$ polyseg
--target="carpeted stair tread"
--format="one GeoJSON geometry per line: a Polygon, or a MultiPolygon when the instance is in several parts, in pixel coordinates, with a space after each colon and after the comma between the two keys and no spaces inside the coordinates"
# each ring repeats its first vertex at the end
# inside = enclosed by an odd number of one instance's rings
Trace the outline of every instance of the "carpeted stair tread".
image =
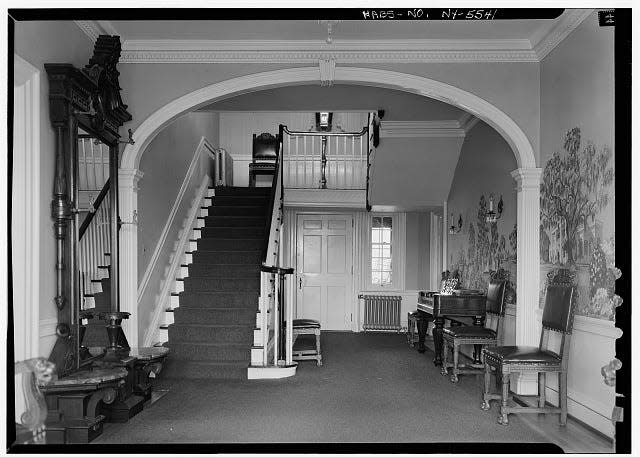
{"type": "Polygon", "coordinates": [[[201,239],[213,238],[220,239],[240,238],[241,239],[264,239],[266,228],[263,226],[259,226],[255,227],[205,227],[198,229],[201,235],[201,239]]]}
{"type": "Polygon", "coordinates": [[[238,291],[242,290],[245,291],[254,290],[259,291],[260,285],[260,278],[256,276],[252,278],[220,278],[198,277],[188,277],[182,280],[184,284],[185,291],[191,292],[202,291],[238,291]]]}
{"type": "Polygon", "coordinates": [[[212,292],[182,292],[178,294],[180,307],[196,307],[219,308],[243,307],[252,306],[257,306],[258,302],[258,292],[248,293],[212,292]]]}
{"type": "Polygon", "coordinates": [[[202,238],[197,240],[197,250],[205,252],[210,251],[220,252],[253,251],[261,249],[264,244],[264,238],[260,237],[256,237],[252,238],[202,238]]]}
{"type": "Polygon", "coordinates": [[[215,195],[212,200],[212,206],[263,206],[269,203],[268,196],[240,195],[223,195],[221,196],[215,195]]]}
{"type": "Polygon", "coordinates": [[[196,276],[203,276],[212,278],[216,278],[222,276],[230,278],[243,277],[251,278],[260,275],[260,265],[243,263],[237,264],[212,264],[201,262],[186,265],[182,265],[182,267],[187,267],[189,272],[189,277],[196,276]]]}
{"type": "Polygon", "coordinates": [[[248,216],[265,217],[268,210],[265,205],[253,206],[214,206],[209,207],[208,212],[208,217],[216,217],[217,215],[238,216],[248,216]]]}
{"type": "Polygon", "coordinates": [[[178,307],[173,309],[174,317],[174,323],[180,324],[184,324],[204,322],[214,322],[222,324],[230,323],[247,324],[255,324],[258,305],[250,307],[222,307],[218,308],[206,307],[178,307]]]}
{"type": "Polygon", "coordinates": [[[166,378],[173,379],[246,379],[248,363],[246,360],[234,361],[228,361],[188,360],[173,360],[169,359],[166,363],[166,367],[161,374],[166,378]]]}
{"type": "Polygon", "coordinates": [[[266,215],[229,216],[221,215],[217,215],[215,216],[202,216],[197,219],[203,219],[205,223],[205,227],[261,227],[266,229],[266,215]]]}
{"type": "Polygon", "coordinates": [[[215,196],[222,196],[231,195],[235,196],[242,195],[260,195],[269,196],[271,191],[271,187],[229,187],[208,187],[215,190],[215,196]]]}
{"type": "Polygon", "coordinates": [[[259,265],[262,257],[262,251],[196,251],[192,253],[193,259],[193,263],[224,264],[248,264],[259,265]]]}

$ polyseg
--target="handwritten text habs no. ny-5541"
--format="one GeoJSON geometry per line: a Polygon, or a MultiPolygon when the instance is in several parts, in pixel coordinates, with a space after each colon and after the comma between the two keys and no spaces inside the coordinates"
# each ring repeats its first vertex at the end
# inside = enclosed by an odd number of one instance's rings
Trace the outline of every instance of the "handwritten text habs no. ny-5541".
{"type": "Polygon", "coordinates": [[[405,19],[414,20],[418,19],[447,20],[493,20],[498,10],[496,9],[456,9],[450,8],[438,10],[424,10],[417,7],[412,9],[390,9],[382,10],[378,9],[364,10],[362,12],[363,19],[368,20],[384,20],[405,19]]]}

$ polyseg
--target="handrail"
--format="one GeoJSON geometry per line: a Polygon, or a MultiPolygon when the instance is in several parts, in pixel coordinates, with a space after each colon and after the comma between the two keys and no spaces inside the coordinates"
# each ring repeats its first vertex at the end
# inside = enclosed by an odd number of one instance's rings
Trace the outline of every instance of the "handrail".
{"type": "Polygon", "coordinates": [[[108,178],[98,196],[92,205],[94,211],[90,211],[89,213],[85,218],[79,230],[79,239],[81,239],[88,228],[102,202],[108,193],[110,188],[110,178],[108,178]]]}
{"type": "Polygon", "coordinates": [[[367,128],[366,126],[367,136],[367,154],[366,177],[366,194],[365,192],[366,200],[365,204],[367,212],[371,211],[372,207],[370,203],[369,195],[370,189],[370,168],[372,164],[371,161],[371,155],[373,151],[373,143],[371,135],[370,126],[372,125],[373,117],[371,112],[368,117],[367,128]]]}
{"type": "MultiPolygon", "coordinates": [[[[275,202],[275,198],[277,191],[277,185],[278,181],[277,177],[277,173],[281,173],[281,169],[280,171],[282,161],[280,160],[281,156],[281,138],[278,143],[278,149],[276,152],[276,157],[275,168],[276,172],[273,179],[271,189],[268,209],[267,216],[272,216],[274,210],[275,202]]],[[[263,265],[267,260],[268,248],[269,244],[270,228],[269,226],[265,232],[265,236],[261,258],[263,265]]],[[[268,219],[269,221],[272,219],[268,219]]]]}
{"type": "Polygon", "coordinates": [[[346,136],[351,136],[355,137],[365,135],[368,131],[368,127],[363,127],[362,131],[358,132],[332,132],[328,131],[324,132],[312,131],[311,132],[305,131],[291,131],[285,126],[283,126],[283,131],[288,134],[292,136],[346,136]]]}

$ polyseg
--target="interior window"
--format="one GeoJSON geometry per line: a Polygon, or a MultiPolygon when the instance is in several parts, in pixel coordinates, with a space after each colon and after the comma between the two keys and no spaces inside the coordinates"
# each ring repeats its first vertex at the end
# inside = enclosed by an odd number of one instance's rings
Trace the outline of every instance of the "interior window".
{"type": "Polygon", "coordinates": [[[384,286],[392,284],[392,217],[380,216],[375,216],[372,218],[371,239],[371,272],[372,284],[384,286]]]}

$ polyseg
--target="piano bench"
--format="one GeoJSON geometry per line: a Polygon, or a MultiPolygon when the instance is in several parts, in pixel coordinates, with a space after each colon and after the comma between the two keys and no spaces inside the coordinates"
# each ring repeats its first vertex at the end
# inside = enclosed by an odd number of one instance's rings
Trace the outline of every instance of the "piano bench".
{"type": "Polygon", "coordinates": [[[322,366],[322,359],[320,342],[321,326],[319,321],[311,319],[293,319],[293,344],[295,345],[296,338],[300,335],[315,335],[315,349],[300,349],[296,350],[294,346],[293,351],[292,349],[293,360],[316,360],[317,366],[322,366]]]}

